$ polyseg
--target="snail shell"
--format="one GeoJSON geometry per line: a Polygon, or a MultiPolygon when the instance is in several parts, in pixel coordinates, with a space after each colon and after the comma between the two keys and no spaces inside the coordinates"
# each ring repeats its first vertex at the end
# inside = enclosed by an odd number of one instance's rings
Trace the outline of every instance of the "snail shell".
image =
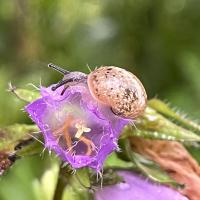
{"type": "Polygon", "coordinates": [[[87,82],[90,91],[92,96],[98,101],[103,104],[110,106],[113,112],[117,115],[126,118],[133,119],[137,117],[143,113],[146,107],[147,101],[147,97],[146,92],[142,84],[138,78],[133,74],[121,68],[112,66],[104,66],[95,70],[88,75],[87,82]]]}

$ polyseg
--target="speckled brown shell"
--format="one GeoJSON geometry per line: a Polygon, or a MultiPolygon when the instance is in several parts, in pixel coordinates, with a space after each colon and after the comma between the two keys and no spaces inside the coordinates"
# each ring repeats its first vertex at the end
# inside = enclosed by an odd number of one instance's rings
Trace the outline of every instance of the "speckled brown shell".
{"type": "Polygon", "coordinates": [[[126,118],[133,119],[137,117],[142,114],[146,107],[147,100],[147,96],[144,88],[141,82],[136,76],[122,68],[111,66],[105,66],[97,69],[89,74],[87,80],[88,86],[93,97],[97,100],[103,104],[110,106],[115,114],[122,117],[126,118]]]}

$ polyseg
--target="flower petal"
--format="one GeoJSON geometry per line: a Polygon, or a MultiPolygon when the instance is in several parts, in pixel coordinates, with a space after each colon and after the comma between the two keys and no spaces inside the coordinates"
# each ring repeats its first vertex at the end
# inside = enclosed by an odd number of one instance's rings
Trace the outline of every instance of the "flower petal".
{"type": "Polygon", "coordinates": [[[70,163],[75,168],[79,168],[84,166],[88,166],[94,168],[98,171],[100,170],[104,161],[108,154],[109,154],[117,148],[117,141],[120,133],[123,127],[131,121],[117,116],[111,111],[110,107],[100,104],[91,96],[86,84],[80,84],[68,88],[62,96],[61,94],[63,87],[58,88],[56,91],[52,91],[51,86],[47,88],[41,88],[41,92],[42,98],[38,99],[30,104],[25,108],[34,122],[35,122],[43,133],[45,141],[45,145],[48,149],[53,150],[65,161],[70,163]]]}
{"type": "Polygon", "coordinates": [[[127,171],[121,171],[117,173],[123,177],[125,182],[110,186],[107,186],[102,189],[100,189],[96,192],[95,196],[95,200],[111,200],[109,199],[122,200],[124,199],[129,200],[147,200],[145,199],[152,200],[159,200],[157,199],[164,200],[188,200],[188,198],[187,198],[176,191],[168,187],[162,185],[156,184],[148,180],[143,177],[127,171]]]}

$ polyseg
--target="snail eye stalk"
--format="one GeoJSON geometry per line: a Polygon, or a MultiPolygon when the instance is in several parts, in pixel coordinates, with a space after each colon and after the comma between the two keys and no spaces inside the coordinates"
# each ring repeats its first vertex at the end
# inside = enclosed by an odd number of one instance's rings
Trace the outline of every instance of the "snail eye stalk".
{"type": "Polygon", "coordinates": [[[68,79],[65,79],[58,82],[57,85],[56,85],[51,88],[52,90],[53,91],[54,91],[58,88],[66,84],[74,81],[74,79],[72,78],[68,79]]]}
{"type": "Polygon", "coordinates": [[[70,73],[70,71],[68,71],[58,66],[53,64],[54,63],[50,63],[49,62],[48,67],[53,69],[61,73],[62,74],[66,75],[70,73]]]}

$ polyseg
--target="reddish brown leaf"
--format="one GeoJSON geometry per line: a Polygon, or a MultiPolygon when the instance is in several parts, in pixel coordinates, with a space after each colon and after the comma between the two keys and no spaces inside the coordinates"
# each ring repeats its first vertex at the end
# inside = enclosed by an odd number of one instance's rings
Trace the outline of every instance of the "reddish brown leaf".
{"type": "Polygon", "coordinates": [[[188,152],[182,144],[177,142],[171,141],[152,140],[135,137],[131,137],[131,144],[133,149],[137,152],[144,155],[158,163],[164,170],[168,172],[171,177],[181,184],[184,184],[185,186],[180,192],[187,196],[192,200],[200,200],[200,167],[196,161],[188,152]]]}

